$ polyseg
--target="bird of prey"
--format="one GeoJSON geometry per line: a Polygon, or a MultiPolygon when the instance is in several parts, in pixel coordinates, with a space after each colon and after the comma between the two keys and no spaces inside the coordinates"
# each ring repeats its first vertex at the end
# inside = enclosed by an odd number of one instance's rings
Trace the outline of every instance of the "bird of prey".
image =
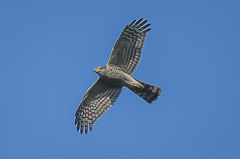
{"type": "Polygon", "coordinates": [[[93,70],[99,75],[99,77],[96,82],[88,89],[83,98],[75,114],[75,125],[77,126],[77,130],[82,134],[85,128],[85,133],[87,134],[89,128],[92,132],[92,126],[114,103],[120,94],[122,90],[123,86],[127,87],[137,95],[146,101],[146,102],[151,103],[156,100],[162,91],[159,87],[134,79],[131,75],[136,68],[140,60],[142,50],[147,32],[151,31],[150,23],[146,24],[148,20],[144,20],[144,22],[142,18],[138,20],[134,20],[124,28],[119,38],[116,42],[111,52],[110,58],[106,66],[101,67],[97,67],[93,70]]]}

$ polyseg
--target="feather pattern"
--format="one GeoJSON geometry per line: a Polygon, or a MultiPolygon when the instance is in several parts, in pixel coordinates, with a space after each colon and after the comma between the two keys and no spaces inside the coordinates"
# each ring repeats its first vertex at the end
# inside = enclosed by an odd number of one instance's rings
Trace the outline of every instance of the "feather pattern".
{"type": "Polygon", "coordinates": [[[133,92],[146,101],[146,102],[151,103],[156,100],[157,100],[158,96],[162,93],[162,89],[161,88],[147,83],[137,80],[135,81],[137,81],[143,85],[145,87],[142,89],[132,87],[134,88],[130,88],[133,92]]]}
{"type": "Polygon", "coordinates": [[[77,131],[81,130],[80,131],[80,133],[83,133],[84,128],[85,130],[86,135],[88,131],[88,126],[91,132],[92,126],[96,121],[98,119],[112,106],[120,94],[122,89],[122,87],[111,85],[105,82],[100,79],[98,79],[88,90],[84,96],[82,101],[77,110],[75,114],[75,125],[77,125],[77,131]]]}
{"type": "Polygon", "coordinates": [[[161,88],[134,79],[130,76],[136,68],[140,60],[145,39],[147,32],[151,30],[148,26],[152,25],[142,18],[138,20],[134,20],[124,28],[119,38],[116,42],[112,50],[110,58],[106,66],[104,67],[98,67],[93,70],[100,75],[99,76],[98,80],[88,89],[83,98],[75,114],[75,124],[77,127],[77,131],[80,131],[81,135],[85,131],[86,135],[89,129],[91,132],[93,124],[114,104],[120,94],[123,86],[126,86],[140,97],[149,103],[150,103],[156,100],[162,91],[161,88]],[[137,87],[139,83],[142,87],[137,87]]]}
{"type": "Polygon", "coordinates": [[[152,24],[146,24],[147,20],[142,21],[144,20],[143,19],[142,17],[141,19],[132,21],[131,23],[124,28],[119,38],[116,42],[112,50],[112,52],[109,60],[107,64],[108,65],[114,65],[120,67],[122,71],[126,72],[124,73],[132,74],[140,61],[142,50],[147,32],[151,30],[151,28],[147,28],[152,24]]]}

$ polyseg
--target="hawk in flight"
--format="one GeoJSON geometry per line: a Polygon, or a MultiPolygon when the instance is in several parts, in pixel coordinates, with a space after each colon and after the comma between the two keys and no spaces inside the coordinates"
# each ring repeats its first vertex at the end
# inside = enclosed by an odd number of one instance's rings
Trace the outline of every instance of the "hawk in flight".
{"type": "Polygon", "coordinates": [[[143,21],[143,18],[133,21],[124,28],[119,38],[116,42],[112,50],[110,58],[106,66],[101,67],[97,67],[93,70],[100,76],[97,80],[87,91],[83,98],[81,103],[78,108],[75,114],[75,125],[77,125],[77,129],[82,134],[84,130],[87,135],[88,129],[92,130],[92,126],[114,103],[120,94],[122,90],[123,86],[127,87],[137,95],[146,101],[146,102],[151,103],[156,100],[162,91],[159,87],[151,85],[141,81],[134,79],[131,75],[134,71],[139,63],[144,42],[147,32],[151,31],[150,23],[146,24],[147,20],[143,21]]]}

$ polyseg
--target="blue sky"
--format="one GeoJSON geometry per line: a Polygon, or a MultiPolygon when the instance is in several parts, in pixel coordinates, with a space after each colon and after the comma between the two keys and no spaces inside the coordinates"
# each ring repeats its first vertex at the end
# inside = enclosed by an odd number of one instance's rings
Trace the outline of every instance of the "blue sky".
{"type": "Polygon", "coordinates": [[[200,159],[227,158],[236,159],[240,158],[240,94],[240,44],[240,2],[232,0],[172,1],[163,0],[135,1],[124,0],[120,1],[84,1],[68,0],[32,1],[28,0],[16,1],[1,0],[0,5],[0,75],[0,97],[1,101],[0,112],[0,154],[2,159],[15,158],[40,158],[129,158],[200,159]],[[99,76],[93,72],[94,67],[106,65],[110,54],[111,48],[125,26],[134,19],[143,17],[148,19],[152,29],[147,36],[141,61],[133,77],[159,86],[163,89],[163,93],[156,102],[150,105],[125,88],[120,97],[111,109],[107,111],[103,117],[99,119],[93,127],[93,131],[86,135],[82,135],[77,132],[74,123],[74,114],[85,92],[99,76]]]}

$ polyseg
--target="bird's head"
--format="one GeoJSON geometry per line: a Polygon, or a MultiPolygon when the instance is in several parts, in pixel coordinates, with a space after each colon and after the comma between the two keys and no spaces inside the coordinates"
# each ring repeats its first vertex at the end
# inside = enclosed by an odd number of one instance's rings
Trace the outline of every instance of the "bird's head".
{"type": "Polygon", "coordinates": [[[105,67],[104,67],[98,66],[100,67],[97,67],[94,69],[94,73],[95,72],[100,75],[103,75],[105,71],[105,67]]]}

